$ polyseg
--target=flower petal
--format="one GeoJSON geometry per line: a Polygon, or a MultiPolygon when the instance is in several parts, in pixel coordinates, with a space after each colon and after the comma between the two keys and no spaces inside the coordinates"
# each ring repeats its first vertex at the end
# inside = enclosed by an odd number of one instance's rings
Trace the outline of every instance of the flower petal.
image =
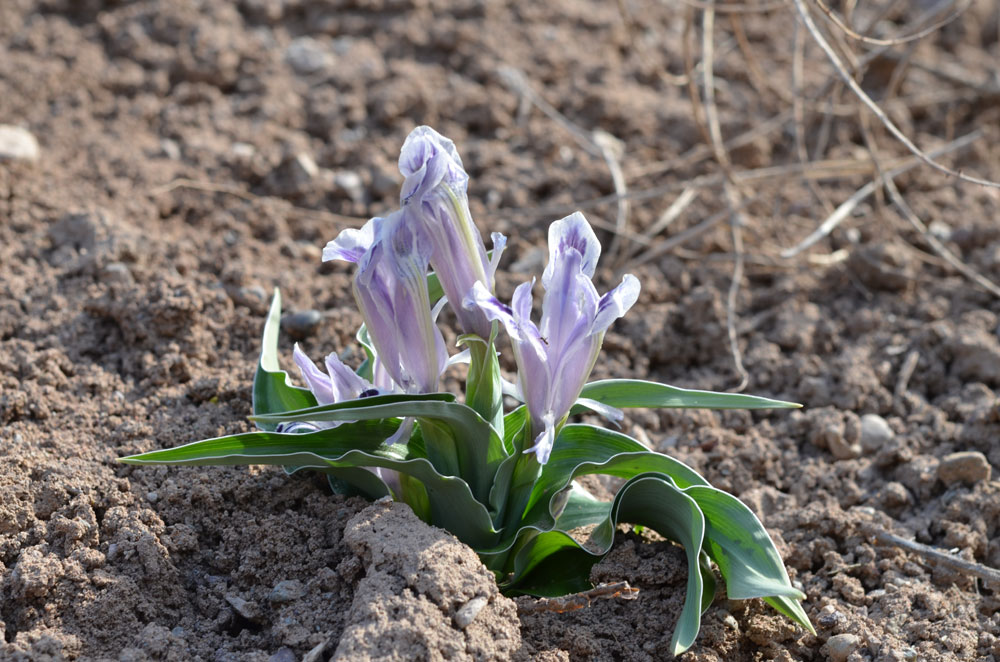
{"type": "Polygon", "coordinates": [[[322,258],[324,262],[339,259],[354,263],[358,263],[371,247],[374,241],[377,228],[382,220],[377,218],[372,218],[360,229],[349,228],[342,231],[337,238],[328,242],[323,251],[322,258]]]}
{"type": "Polygon", "coordinates": [[[543,274],[542,281],[546,289],[558,262],[559,256],[568,250],[574,250],[580,254],[582,272],[592,279],[601,251],[601,246],[593,230],[582,213],[576,212],[551,224],[548,231],[549,261],[543,274]]]}
{"type": "Polygon", "coordinates": [[[293,359],[298,367],[302,377],[320,405],[332,404],[338,401],[330,377],[322,372],[316,365],[301,349],[297,343],[293,346],[293,359]]]}
{"type": "Polygon", "coordinates": [[[326,357],[326,366],[332,382],[336,401],[340,401],[359,398],[360,394],[373,388],[372,384],[360,376],[342,362],[334,352],[326,357]]]}
{"type": "Polygon", "coordinates": [[[613,322],[624,315],[634,304],[639,296],[640,284],[637,278],[630,274],[626,274],[619,285],[601,297],[594,320],[591,333],[602,333],[608,329],[613,322]]]}

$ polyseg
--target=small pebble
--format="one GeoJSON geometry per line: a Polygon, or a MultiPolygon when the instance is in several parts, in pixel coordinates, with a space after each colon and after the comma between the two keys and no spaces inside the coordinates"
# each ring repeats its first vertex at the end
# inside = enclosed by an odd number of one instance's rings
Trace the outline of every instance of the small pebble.
{"type": "Polygon", "coordinates": [[[160,143],[160,148],[162,155],[169,159],[177,161],[181,159],[181,151],[177,142],[171,139],[163,139],[160,143]]]}
{"type": "Polygon", "coordinates": [[[302,582],[295,580],[284,580],[275,585],[269,596],[270,601],[276,603],[281,603],[290,602],[300,598],[305,595],[306,589],[302,582]]]}
{"type": "Polygon", "coordinates": [[[291,649],[287,647],[281,647],[269,657],[269,662],[297,662],[297,657],[291,649]]]}
{"type": "Polygon", "coordinates": [[[990,464],[982,453],[974,451],[966,451],[948,454],[944,457],[937,468],[937,476],[947,487],[960,482],[970,485],[989,479],[991,472],[990,464]]]}
{"type": "Polygon", "coordinates": [[[850,633],[836,635],[830,638],[825,645],[829,659],[833,662],[845,662],[852,653],[857,650],[860,644],[860,640],[858,636],[850,633]]]}
{"type": "Polygon", "coordinates": [[[860,444],[856,442],[851,443],[843,435],[836,435],[828,438],[828,443],[831,454],[838,460],[845,460],[857,458],[861,455],[862,449],[860,444]]]}
{"type": "Polygon", "coordinates": [[[359,174],[353,171],[341,171],[334,174],[333,181],[334,186],[348,196],[352,201],[360,203],[364,201],[365,192],[363,180],[359,174]]]}
{"type": "Polygon", "coordinates": [[[301,37],[294,40],[287,48],[285,54],[285,59],[295,72],[301,75],[308,75],[332,68],[336,62],[332,53],[320,42],[310,37],[301,37]]]}
{"type": "Polygon", "coordinates": [[[38,142],[34,135],[25,129],[11,125],[0,124],[0,161],[5,160],[38,161],[40,150],[38,142]]]}
{"type": "Polygon", "coordinates": [[[159,497],[158,493],[155,491],[149,491],[146,496],[147,500],[151,503],[154,503],[158,501],[159,497]]]}
{"type": "Polygon", "coordinates": [[[233,609],[237,614],[252,622],[259,622],[261,615],[260,607],[255,603],[243,599],[237,596],[226,596],[225,600],[233,609]]]}
{"type": "Polygon", "coordinates": [[[322,320],[322,314],[316,310],[306,310],[301,312],[290,313],[282,316],[281,323],[281,329],[286,333],[294,340],[301,340],[306,338],[313,334],[322,320]]]}
{"type": "Polygon", "coordinates": [[[886,420],[880,416],[873,414],[867,414],[861,417],[861,446],[866,453],[878,452],[884,445],[894,437],[894,433],[886,420]]]}
{"type": "Polygon", "coordinates": [[[262,286],[255,285],[239,288],[236,292],[234,298],[235,303],[253,308],[261,305],[267,298],[267,294],[262,286]]]}
{"type": "Polygon", "coordinates": [[[454,619],[456,624],[460,629],[464,629],[472,623],[488,602],[487,598],[481,596],[472,599],[457,610],[454,619]]]}
{"type": "Polygon", "coordinates": [[[268,178],[268,186],[273,193],[280,196],[289,196],[302,195],[313,189],[315,181],[319,173],[319,168],[313,158],[307,154],[299,153],[284,159],[271,173],[268,178]]]}
{"type": "Polygon", "coordinates": [[[109,283],[131,284],[134,280],[128,266],[120,262],[113,262],[108,264],[102,269],[100,277],[102,282],[109,283]]]}
{"type": "Polygon", "coordinates": [[[832,605],[825,605],[821,611],[817,619],[817,623],[821,628],[828,629],[834,628],[844,622],[845,616],[832,605]]]}

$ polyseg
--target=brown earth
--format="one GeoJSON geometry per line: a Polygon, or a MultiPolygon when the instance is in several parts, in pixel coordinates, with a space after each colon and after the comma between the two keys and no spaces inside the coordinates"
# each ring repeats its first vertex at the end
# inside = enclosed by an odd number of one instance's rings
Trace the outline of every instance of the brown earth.
{"type": "MultiPolygon", "coordinates": [[[[278,285],[290,311],[325,310],[321,323],[294,328],[313,357],[350,348],[359,317],[351,301],[348,269],[320,264],[320,248],[343,227],[393,207],[400,180],[393,165],[404,136],[416,124],[430,124],[456,140],[472,177],[472,207],[481,229],[511,235],[500,294],[541,270],[548,222],[583,205],[592,222],[613,226],[617,205],[586,201],[615,192],[605,159],[512,88],[510,67],[576,126],[620,138],[625,182],[631,191],[667,188],[632,201],[627,228],[641,233],[696,176],[717,172],[683,84],[685,16],[702,13],[681,2],[487,2],[274,0],[133,2],[3,0],[0,4],[0,123],[26,127],[40,142],[39,159],[0,162],[0,660],[221,660],[374,659],[663,660],[683,595],[684,557],[670,544],[627,531],[591,579],[630,582],[641,589],[636,601],[602,600],[581,611],[518,616],[468,549],[399,508],[331,496],[322,479],[265,468],[128,468],[114,461],[123,455],[247,429],[250,384],[269,290],[278,285]]],[[[999,585],[888,541],[886,531],[982,566],[1000,567],[1000,341],[1000,301],[953,271],[880,194],[866,200],[826,239],[793,260],[779,257],[871,177],[864,125],[886,161],[907,155],[874,121],[859,122],[852,97],[835,87],[805,108],[802,127],[812,159],[840,159],[841,167],[810,187],[797,175],[761,177],[743,187],[745,270],[733,313],[751,392],[801,402],[806,408],[792,413],[635,412],[625,430],[688,463],[759,512],[804,592],[817,637],[795,628],[757,601],[735,603],[719,595],[687,660],[1000,660],[999,585]]],[[[595,375],[650,378],[682,386],[724,390],[740,382],[727,339],[727,296],[733,271],[733,234],[725,222],[644,264],[621,262],[644,283],[640,303],[609,334],[595,375]]],[[[916,44],[889,49],[909,59],[875,58],[862,81],[907,133],[929,148],[978,128],[994,129],[946,162],[998,179],[997,8],[991,0],[978,0],[961,18],[916,44]]],[[[783,121],[730,149],[735,172],[799,164],[791,112],[794,17],[788,6],[768,13],[716,17],[714,67],[722,135],[730,140],[784,112],[783,121]]],[[[1000,279],[1000,194],[922,168],[896,179],[907,201],[945,246],[988,278],[1000,279]]],[[[710,181],[665,235],[675,235],[727,208],[722,189],[710,181]]],[[[818,95],[832,74],[806,36],[804,94],[818,95]]],[[[875,26],[878,36],[900,30],[909,15],[898,4],[875,26]]],[[[626,258],[661,238],[632,242],[625,233],[626,258]]],[[[602,288],[617,280],[607,250],[602,288]]]]}

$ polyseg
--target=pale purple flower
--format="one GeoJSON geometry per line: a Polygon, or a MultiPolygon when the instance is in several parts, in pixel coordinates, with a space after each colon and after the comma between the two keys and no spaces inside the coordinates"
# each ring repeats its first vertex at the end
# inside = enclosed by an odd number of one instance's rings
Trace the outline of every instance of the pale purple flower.
{"type": "Polygon", "coordinates": [[[372,395],[379,392],[374,386],[343,363],[336,354],[331,354],[326,357],[326,373],[319,369],[316,365],[300,348],[296,342],[293,351],[293,359],[299,369],[300,373],[308,388],[314,395],[319,405],[326,405],[358,398],[363,395],[372,395]]]}
{"type": "Polygon", "coordinates": [[[384,218],[373,218],[360,230],[345,230],[324,248],[323,260],[341,259],[358,263],[358,270],[354,280],[354,293],[376,353],[375,368],[376,388],[383,389],[388,386],[378,379],[382,371],[398,386],[398,390],[409,393],[428,393],[437,391],[440,375],[446,367],[448,355],[440,329],[436,326],[430,304],[426,277],[432,247],[419,225],[411,220],[408,209],[402,209],[384,218]]]}
{"type": "Polygon", "coordinates": [[[540,326],[530,320],[532,304],[532,282],[522,284],[515,290],[511,307],[501,304],[481,283],[477,283],[464,301],[464,306],[479,308],[490,319],[502,322],[511,338],[518,369],[518,387],[530,414],[534,445],[526,452],[534,452],[540,464],[547,462],[558,427],[576,401],[593,368],[607,328],[636,302],[640,284],[634,276],[626,275],[618,286],[603,296],[599,296],[592,281],[601,248],[598,239],[582,214],[577,212],[551,225],[549,229],[549,261],[541,279],[545,289],[540,326]]]}
{"type": "Polygon", "coordinates": [[[460,304],[476,282],[482,282],[488,291],[493,292],[495,271],[507,239],[497,232],[492,234],[494,250],[491,260],[488,256],[481,237],[473,222],[468,203],[468,177],[454,143],[428,126],[419,126],[411,132],[404,143],[399,159],[399,169],[405,178],[400,197],[401,206],[414,212],[409,219],[419,222],[432,247],[430,262],[438,276],[446,296],[452,302],[460,327],[467,333],[474,333],[483,338],[489,338],[491,326],[484,312],[477,308],[468,309],[460,304]]]}

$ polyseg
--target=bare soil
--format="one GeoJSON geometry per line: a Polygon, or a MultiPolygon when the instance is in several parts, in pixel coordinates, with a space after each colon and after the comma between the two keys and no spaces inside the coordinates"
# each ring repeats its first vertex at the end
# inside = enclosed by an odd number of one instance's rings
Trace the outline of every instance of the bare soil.
{"type": "MultiPolygon", "coordinates": [[[[349,269],[320,263],[320,248],[340,230],[394,206],[400,181],[394,165],[402,139],[417,124],[429,124],[456,140],[472,178],[472,209],[481,229],[511,236],[500,295],[542,270],[547,223],[579,207],[606,230],[617,222],[616,202],[589,203],[616,190],[606,162],[586,141],[599,128],[621,139],[624,180],[631,191],[661,190],[632,200],[621,244],[626,259],[727,209],[721,187],[709,183],[663,235],[634,241],[697,176],[719,174],[684,86],[686,15],[698,35],[701,11],[680,2],[493,2],[261,0],[213,1],[3,0],[0,4],[0,124],[22,125],[41,143],[38,161],[0,160],[0,660],[664,660],[683,595],[684,557],[671,543],[626,531],[591,579],[629,582],[641,590],[636,601],[602,600],[579,612],[518,615],[467,547],[416,520],[405,508],[332,496],[322,479],[268,468],[128,468],[116,457],[248,429],[250,386],[267,299],[280,286],[288,310],[324,312],[321,322],[290,328],[313,357],[349,349],[360,320],[351,299],[349,269]],[[585,134],[580,140],[510,84],[510,69],[585,134]]],[[[865,200],[832,234],[792,260],[778,257],[872,177],[866,130],[886,164],[909,155],[837,85],[802,109],[808,157],[841,164],[806,185],[797,153],[792,113],[795,18],[790,6],[767,13],[716,16],[714,65],[721,133],[730,140],[757,126],[766,130],[729,148],[733,171],[760,174],[741,185],[745,271],[731,313],[752,393],[802,402],[805,409],[789,413],[634,412],[624,428],[743,499],[762,517],[804,593],[817,637],[795,628],[758,601],[731,602],[718,595],[688,662],[771,660],[1000,660],[1000,585],[886,540],[887,532],[982,566],[1000,568],[1000,300],[956,273],[880,194],[865,200]]],[[[726,332],[735,250],[730,225],[722,222],[658,257],[618,262],[644,283],[641,301],[608,335],[596,376],[651,378],[680,386],[724,390],[740,383],[726,332]]],[[[892,48],[910,59],[874,58],[861,81],[905,131],[928,149],[981,127],[988,132],[969,148],[942,158],[962,170],[1000,179],[996,78],[998,9],[992,0],[977,0],[958,20],[916,44],[892,48]]],[[[957,257],[990,279],[1000,279],[1000,195],[920,167],[896,180],[912,209],[957,257]]],[[[820,52],[802,32],[804,43],[803,96],[817,96],[833,77],[820,52]]],[[[605,288],[619,278],[609,249],[599,278],[605,288]]],[[[903,27],[909,15],[898,6],[875,27],[903,27]]]]}

